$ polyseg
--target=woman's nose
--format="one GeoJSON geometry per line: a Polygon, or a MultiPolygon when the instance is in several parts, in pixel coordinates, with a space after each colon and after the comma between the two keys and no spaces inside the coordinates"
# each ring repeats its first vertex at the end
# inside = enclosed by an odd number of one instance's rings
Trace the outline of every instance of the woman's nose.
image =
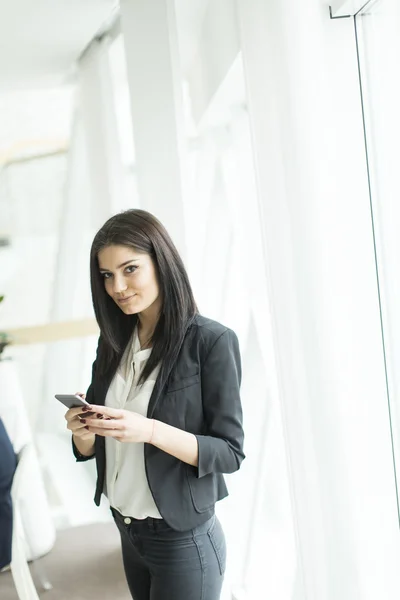
{"type": "Polygon", "coordinates": [[[114,284],[113,289],[114,287],[114,293],[120,293],[126,290],[127,288],[127,284],[124,278],[122,277],[115,277],[114,280],[114,284]]]}

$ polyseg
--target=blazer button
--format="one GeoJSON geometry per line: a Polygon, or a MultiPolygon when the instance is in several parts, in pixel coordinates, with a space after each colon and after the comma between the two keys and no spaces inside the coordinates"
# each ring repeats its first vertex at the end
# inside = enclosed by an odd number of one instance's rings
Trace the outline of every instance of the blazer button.
{"type": "Polygon", "coordinates": [[[124,519],[124,523],[128,525],[131,524],[131,518],[127,517],[125,518],[124,519]]]}

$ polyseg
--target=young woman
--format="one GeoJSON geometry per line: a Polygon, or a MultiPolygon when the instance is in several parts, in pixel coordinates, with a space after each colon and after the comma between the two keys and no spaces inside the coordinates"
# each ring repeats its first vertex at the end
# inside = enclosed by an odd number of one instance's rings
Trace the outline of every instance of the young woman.
{"type": "Polygon", "coordinates": [[[90,262],[93,305],[100,330],[98,349],[86,398],[90,405],[85,415],[78,407],[66,412],[67,425],[73,435],[73,449],[78,462],[95,457],[98,473],[95,501],[98,506],[102,492],[106,495],[121,536],[124,567],[132,597],[136,600],[219,600],[225,570],[226,552],[224,534],[214,512],[216,502],[228,495],[223,475],[238,470],[244,457],[241,401],[239,391],[241,376],[240,354],[236,334],[221,324],[199,315],[183,263],[166,230],[154,216],[136,208],[110,218],[93,239],[90,262]]]}

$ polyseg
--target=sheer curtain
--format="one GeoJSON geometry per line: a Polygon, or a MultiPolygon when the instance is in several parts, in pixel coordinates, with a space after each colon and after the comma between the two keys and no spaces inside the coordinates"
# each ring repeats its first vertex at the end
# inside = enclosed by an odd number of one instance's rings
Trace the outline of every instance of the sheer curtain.
{"type": "Polygon", "coordinates": [[[257,597],[261,590],[279,600],[293,598],[298,564],[288,479],[287,462],[284,443],[271,330],[271,315],[267,290],[265,257],[256,186],[250,130],[245,98],[242,64],[239,54],[197,128],[189,121],[189,167],[191,186],[185,209],[189,271],[201,312],[233,328],[239,336],[243,363],[242,395],[246,436],[246,459],[239,473],[227,478],[231,496],[217,508],[226,531],[228,544],[228,569],[225,593],[239,599],[242,590],[248,598],[257,597]]]}

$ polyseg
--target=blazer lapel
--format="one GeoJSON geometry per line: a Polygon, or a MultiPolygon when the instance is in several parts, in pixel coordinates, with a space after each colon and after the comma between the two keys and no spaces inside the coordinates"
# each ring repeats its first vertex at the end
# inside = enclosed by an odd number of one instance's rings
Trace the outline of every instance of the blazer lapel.
{"type": "Polygon", "coordinates": [[[159,401],[166,384],[171,371],[174,365],[174,362],[168,366],[162,366],[160,370],[148,404],[147,418],[152,418],[156,407],[159,401]]]}
{"type": "Polygon", "coordinates": [[[176,346],[174,354],[168,362],[163,362],[160,369],[153,391],[151,395],[148,407],[147,417],[152,418],[156,407],[164,390],[171,372],[177,361],[186,338],[187,333],[191,325],[192,319],[187,325],[185,332],[180,343],[176,346]]]}

